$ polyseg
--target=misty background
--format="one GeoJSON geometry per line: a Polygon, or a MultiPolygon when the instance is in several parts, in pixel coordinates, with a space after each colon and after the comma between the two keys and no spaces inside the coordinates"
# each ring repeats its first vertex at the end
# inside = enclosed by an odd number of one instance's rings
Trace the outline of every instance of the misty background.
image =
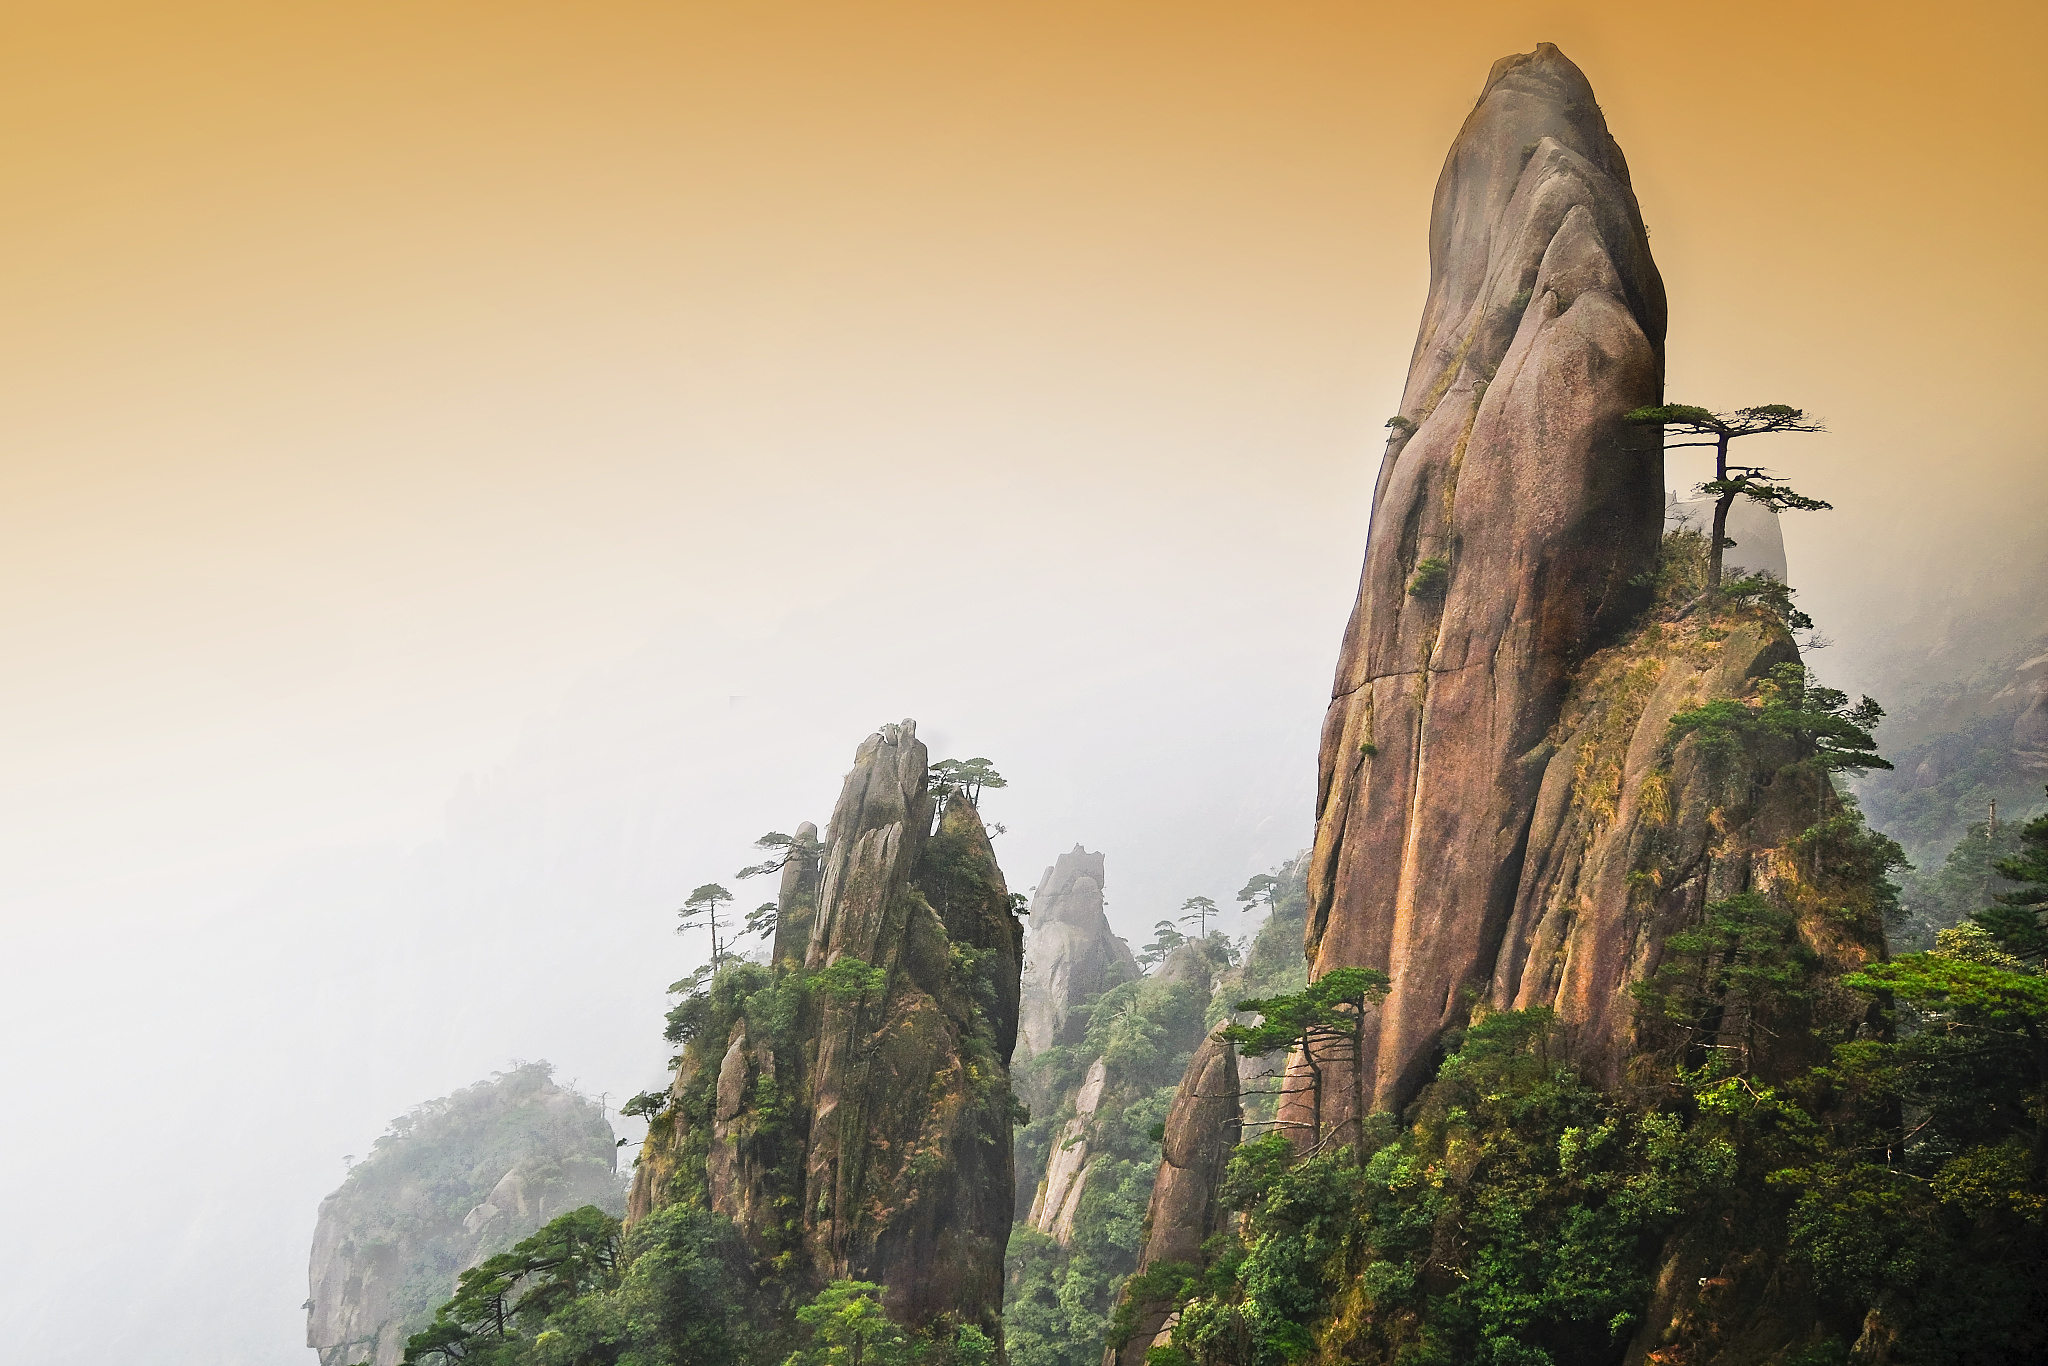
{"type": "Polygon", "coordinates": [[[670,932],[683,895],[752,861],[754,836],[825,818],[858,741],[883,721],[914,716],[935,757],[989,756],[1012,784],[983,801],[1014,891],[1076,842],[1107,852],[1109,915],[1135,943],[1190,895],[1218,901],[1310,840],[1316,736],[1364,545],[1370,490],[1426,288],[1428,200],[1443,153],[1495,57],[1553,40],[1586,70],[1634,170],[1672,302],[1669,396],[1713,406],[1792,401],[1828,418],[1829,436],[1784,439],[1767,457],[1836,512],[1785,519],[1791,578],[1834,645],[1811,660],[1829,682],[1889,702],[1975,668],[2041,628],[2047,464],[2030,397],[2042,364],[2040,12],[2019,6],[1730,7],[1710,26],[1614,5],[1484,6],[1441,19],[1342,5],[845,6],[252,6],[12,6],[1,45],[0,622],[9,645],[0,733],[0,1035],[6,1042],[1,1322],[23,1361],[301,1363],[306,1251],[317,1204],[396,1114],[524,1059],[615,1103],[665,1078],[664,994],[709,948],[670,932]]]}

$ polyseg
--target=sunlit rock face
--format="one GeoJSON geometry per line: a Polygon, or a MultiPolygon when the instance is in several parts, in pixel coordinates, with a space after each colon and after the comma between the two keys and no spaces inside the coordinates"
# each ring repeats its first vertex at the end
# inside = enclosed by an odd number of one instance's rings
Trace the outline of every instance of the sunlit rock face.
{"type": "Polygon", "coordinates": [[[1360,592],[1345,635],[1322,743],[1307,945],[1316,972],[1353,964],[1387,970],[1393,988],[1364,1045],[1368,1104],[1399,1103],[1426,1079],[1440,1032],[1466,1009],[1465,989],[1486,989],[1514,902],[1550,733],[1575,669],[1643,606],[1647,593],[1630,584],[1654,564],[1664,514],[1663,462],[1657,431],[1623,425],[1626,411],[1661,400],[1666,301],[1625,163],[1582,72],[1548,44],[1497,63],[1452,148],[1436,189],[1430,232],[1431,284],[1400,410],[1378,477],[1360,592]]]}

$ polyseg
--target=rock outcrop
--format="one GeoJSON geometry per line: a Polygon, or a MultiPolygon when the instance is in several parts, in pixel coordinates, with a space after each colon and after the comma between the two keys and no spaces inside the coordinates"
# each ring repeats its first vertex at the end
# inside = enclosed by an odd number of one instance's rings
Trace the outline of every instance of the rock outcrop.
{"type": "Polygon", "coordinates": [[[1061,1035],[1073,1010],[1116,985],[1139,977],[1139,969],[1128,943],[1113,933],[1104,913],[1104,856],[1077,845],[1046,870],[1030,901],[1019,1040],[1019,1063],[1060,1043],[1077,1041],[1061,1035]]]}
{"type": "Polygon", "coordinates": [[[615,1172],[616,1147],[600,1105],[552,1083],[546,1064],[533,1064],[427,1104],[404,1116],[320,1206],[310,1259],[307,1341],[323,1366],[348,1366],[368,1359],[377,1366],[396,1366],[408,1336],[426,1327],[463,1270],[525,1238],[556,1216],[590,1204],[617,1214],[624,1194],[615,1172]]]}
{"type": "MultiPolygon", "coordinates": [[[[1167,1263],[1199,1265],[1204,1242],[1224,1229],[1230,1216],[1219,1195],[1228,1158],[1240,1139],[1240,1087],[1235,1049],[1220,1037],[1210,1036],[1190,1061],[1164,1125],[1161,1165],[1152,1189],[1138,1274],[1167,1263]]],[[[1143,1366],[1150,1347],[1169,1345],[1171,1301],[1149,1297],[1134,1305],[1134,1331],[1121,1345],[1108,1347],[1103,1366],[1143,1366]]]]}
{"type": "MultiPolygon", "coordinates": [[[[1165,1156],[1186,1164],[1189,1154],[1170,1137],[1162,1153],[1162,1127],[1174,1109],[1190,1065],[1222,1012],[1219,996],[1241,977],[1228,938],[1218,935],[1177,945],[1150,975],[1118,983],[1068,1009],[1064,1042],[1020,1066],[1020,1081],[1047,1099],[1019,1138],[1018,1162],[1020,1220],[1011,1239],[1005,1300],[1006,1335],[1019,1358],[1037,1361],[1095,1360],[1104,1349],[1100,1334],[1143,1250],[1146,1216],[1165,1156]]],[[[1219,1128],[1211,1137],[1234,1144],[1219,1128]]]]}
{"type": "Polygon", "coordinates": [[[1665,497],[1657,431],[1624,426],[1623,413],[1661,399],[1665,301],[1625,162],[1580,71],[1553,46],[1498,62],[1452,148],[1437,187],[1430,232],[1431,286],[1404,395],[1379,475],[1359,597],[1346,633],[1322,741],[1307,946],[1315,973],[1353,964],[1387,970],[1394,985],[1365,1043],[1368,1104],[1401,1104],[1430,1076],[1440,1032],[1464,1015],[1466,991],[1486,988],[1523,886],[1523,856],[1572,676],[1647,603],[1641,581],[1656,559],[1665,497]]]}
{"type": "MultiPolygon", "coordinates": [[[[1031,1068],[1033,1093],[1049,1096],[1055,1125],[1025,1223],[1068,1247],[1074,1239],[1076,1221],[1099,1160],[1106,1159],[1120,1168],[1127,1157],[1123,1120],[1129,1110],[1175,1078],[1174,1072],[1158,1072],[1202,1045],[1205,1011],[1230,963],[1221,945],[1197,940],[1176,945],[1150,977],[1123,983],[1087,999],[1090,1009],[1073,1011],[1073,1044],[1092,1044],[1081,1055],[1094,1054],[1077,1080],[1068,1085],[1055,1067],[1031,1068]],[[1143,1048],[1119,1047],[1135,1029],[1146,1033],[1143,1048]]],[[[1027,1177],[1038,1164],[1032,1152],[1019,1166],[1027,1177]]]]}
{"type": "Polygon", "coordinates": [[[845,1277],[879,1282],[891,1317],[918,1329],[950,1321],[1000,1333],[1002,1254],[1015,1207],[1008,1066],[1016,1035],[1022,934],[981,819],[964,794],[934,791],[913,721],[872,734],[859,748],[822,842],[804,825],[783,872],[772,968],[740,963],[720,971],[707,994],[678,1008],[687,1040],[666,1111],[652,1125],[635,1178],[628,1217],[634,1220],[675,1199],[699,1199],[735,1221],[765,1269],[799,1291],[845,1277]]]}
{"type": "Polygon", "coordinates": [[[1050,1235],[1064,1247],[1071,1243],[1080,1200],[1086,1188],[1087,1165],[1090,1154],[1088,1138],[1107,1083],[1106,1059],[1095,1058],[1071,1102],[1072,1114],[1059,1129],[1026,1221],[1030,1226],[1050,1235]]]}
{"type": "Polygon", "coordinates": [[[1843,808],[1822,776],[1798,765],[1789,742],[1759,766],[1723,763],[1702,750],[1695,737],[1671,744],[1671,720],[1679,712],[1718,699],[1751,699],[1777,666],[1798,661],[1786,627],[1762,609],[1729,609],[1707,621],[1672,605],[1587,662],[1566,703],[1546,756],[1511,914],[1493,961],[1489,1000],[1499,1009],[1553,1008],[1585,1075],[1610,1089],[1627,1085],[1632,1061],[1655,1052],[1655,1041],[1641,1036],[1632,986],[1657,975],[1668,936],[1699,924],[1707,904],[1758,891],[1799,914],[1799,932],[1825,983],[1807,1017],[1751,1039],[1746,1018],[1734,1013],[1723,1020],[1721,1046],[1750,1053],[1746,1064],[1765,1077],[1782,1077],[1822,1059],[1827,1043],[1850,1035],[1870,1010],[1869,1000],[1832,984],[1884,953],[1876,916],[1849,917],[1838,892],[1818,885],[1827,843],[1814,833],[1843,808]]]}

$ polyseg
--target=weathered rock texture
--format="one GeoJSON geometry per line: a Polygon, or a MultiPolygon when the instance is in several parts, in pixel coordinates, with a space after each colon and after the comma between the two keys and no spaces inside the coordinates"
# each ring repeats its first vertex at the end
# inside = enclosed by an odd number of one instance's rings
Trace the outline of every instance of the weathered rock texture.
{"type": "MultiPolygon", "coordinates": [[[[1137,1270],[1139,1274],[1163,1263],[1200,1264],[1203,1243],[1224,1229],[1230,1215],[1218,1197],[1228,1158],[1240,1139],[1240,1084],[1234,1047],[1212,1035],[1190,1060],[1165,1124],[1161,1165],[1152,1190],[1145,1226],[1145,1239],[1137,1270]]],[[[1134,1332],[1123,1344],[1106,1350],[1104,1366],[1143,1366],[1150,1347],[1169,1345],[1171,1303],[1147,1299],[1136,1306],[1134,1332]]]]}
{"type": "Polygon", "coordinates": [[[364,1360],[396,1366],[408,1336],[428,1326],[436,1307],[452,1294],[460,1271],[518,1242],[561,1213],[592,1204],[617,1214],[624,1195],[614,1170],[616,1147],[600,1105],[552,1084],[546,1064],[534,1064],[420,1107],[400,1120],[319,1209],[310,1260],[307,1342],[324,1366],[347,1366],[364,1360]]]}
{"type": "Polygon", "coordinates": [[[1074,1009],[1119,983],[1136,979],[1140,972],[1128,943],[1113,933],[1104,913],[1104,856],[1077,845],[1046,870],[1030,902],[1019,1039],[1019,1062],[1075,1037],[1061,1037],[1074,1009]]]}
{"type": "Polygon", "coordinates": [[[926,749],[907,720],[870,736],[859,748],[822,843],[807,825],[783,874],[773,971],[745,964],[722,971],[709,996],[706,1015],[721,1027],[688,1040],[672,1090],[673,1105],[651,1128],[634,1181],[629,1219],[676,1200],[700,1201],[733,1219],[766,1265],[779,1258],[799,1287],[849,1277],[883,1284],[887,1310],[904,1324],[971,1323],[999,1333],[1003,1251],[1014,1208],[1008,1061],[1015,1043],[1022,935],[983,824],[964,795],[941,800],[928,783],[926,749]],[[840,974],[863,965],[874,970],[870,984],[840,974]]]}
{"type": "Polygon", "coordinates": [[[1090,1066],[1081,1086],[1075,1091],[1071,1104],[1072,1114],[1059,1129],[1026,1221],[1031,1226],[1053,1237],[1064,1246],[1071,1243],[1080,1202],[1086,1187],[1087,1164],[1090,1152],[1087,1140],[1107,1083],[1106,1059],[1097,1058],[1090,1066]]]}
{"type": "Polygon", "coordinates": [[[1437,187],[1431,226],[1431,286],[1401,407],[1379,476],[1360,592],[1345,637],[1323,737],[1306,943],[1316,973],[1353,964],[1387,970],[1393,988],[1365,1045],[1369,1104],[1400,1103],[1429,1077],[1440,1032],[1465,1011],[1464,991],[1488,986],[1522,887],[1525,847],[1571,676],[1647,602],[1632,584],[1656,559],[1665,496],[1657,431],[1624,427],[1622,414],[1661,398],[1666,303],[1624,160],[1579,69],[1550,45],[1497,63],[1452,148],[1437,187]]]}
{"type": "MultiPolygon", "coordinates": [[[[1666,600],[1628,637],[1590,659],[1567,701],[1547,760],[1513,914],[1495,964],[1490,1001],[1499,1008],[1553,1007],[1580,1067],[1605,1086],[1651,1099],[1661,1096],[1675,1063],[1697,1064],[1706,1045],[1763,1081],[1781,1081],[1825,1061],[1832,1046],[1882,1027],[1872,999],[1841,985],[1844,978],[1883,956],[1883,869],[1832,788],[1787,741],[1753,742],[1738,755],[1715,757],[1692,737],[1670,744],[1670,720],[1678,711],[1718,698],[1755,699],[1772,668],[1798,658],[1783,626],[1761,609],[1727,608],[1704,622],[1666,600]],[[1660,977],[1670,934],[1699,924],[1706,905],[1750,891],[1787,911],[1811,963],[1808,991],[1761,1001],[1724,989],[1714,1034],[1681,1050],[1633,1000],[1631,985],[1660,977]]],[[[1818,1311],[1801,1277],[1788,1274],[1776,1226],[1761,1232],[1718,1218],[1688,1224],[1667,1240],[1653,1297],[1625,1360],[1736,1363],[1779,1360],[1813,1335],[1818,1311]]],[[[1686,988],[1710,996],[1705,964],[1694,965],[1686,988]]]]}
{"type": "Polygon", "coordinates": [[[1748,1065],[1765,1077],[1782,1077],[1821,1060],[1828,1045],[1850,1035],[1870,1011],[1869,999],[1836,984],[1884,952],[1876,915],[1848,916],[1843,891],[1823,885],[1830,846],[1815,833],[1843,809],[1832,788],[1789,748],[1743,763],[1715,761],[1690,737],[1672,746],[1669,726],[1676,713],[1719,698],[1749,699],[1775,666],[1798,661],[1785,627],[1761,610],[1731,609],[1710,620],[1658,611],[1622,641],[1590,659],[1567,701],[1546,759],[1510,919],[1493,963],[1490,1003],[1501,1009],[1554,1008],[1581,1068],[1606,1087],[1626,1085],[1633,1062],[1654,1052],[1657,1040],[1641,1036],[1631,986],[1658,973],[1667,936],[1697,924],[1707,903],[1755,891],[1797,913],[1801,940],[1816,955],[1818,991],[1802,1017],[1759,1032],[1739,1002],[1723,1017],[1719,1043],[1747,1054],[1748,1065]]]}
{"type": "MultiPolygon", "coordinates": [[[[1025,1222],[1065,1246],[1073,1244],[1077,1222],[1097,1167],[1106,1160],[1120,1173],[1127,1159],[1125,1113],[1174,1080],[1177,1060],[1202,1046],[1204,1014],[1229,963],[1221,945],[1191,940],[1174,948],[1149,978],[1119,984],[1084,1000],[1092,1009],[1074,1009],[1071,1044],[1088,1045],[1080,1056],[1094,1055],[1077,1081],[1065,1085],[1056,1066],[1034,1067],[1035,1094],[1047,1095],[1055,1124],[1025,1222]],[[1146,1034],[1142,1046],[1130,1047],[1134,1031],[1146,1034]]],[[[1032,1152],[1020,1166],[1025,1177],[1038,1165],[1032,1152]]]]}

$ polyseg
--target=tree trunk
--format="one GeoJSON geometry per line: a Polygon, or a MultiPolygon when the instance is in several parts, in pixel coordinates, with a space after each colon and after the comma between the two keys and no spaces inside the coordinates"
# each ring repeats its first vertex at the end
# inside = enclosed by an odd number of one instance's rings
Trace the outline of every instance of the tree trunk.
{"type": "Polygon", "coordinates": [[[1363,994],[1352,1003],[1355,1009],[1352,1056],[1354,1129],[1354,1159],[1362,1164],[1364,1160],[1364,1122],[1365,1118],[1363,1064],[1363,1030],[1366,1001],[1363,994]]]}
{"type": "Polygon", "coordinates": [[[1323,1091],[1321,1070],[1313,1058],[1312,1040],[1305,1038],[1303,1045],[1303,1057],[1311,1073],[1312,1083],[1312,1110],[1311,1151],[1320,1144],[1323,1091]]]}
{"type": "Polygon", "coordinates": [[[1711,535],[1707,590],[1710,599],[1718,595],[1723,575],[1723,557],[1727,516],[1737,495],[1733,493],[1725,493],[1717,500],[1711,535]]]}
{"type": "MultiPolygon", "coordinates": [[[[1724,492],[1718,499],[1711,533],[1707,593],[1710,602],[1718,595],[1722,574],[1726,518],[1735,496],[1724,492]]],[[[1730,437],[1725,431],[1716,434],[1715,477],[1717,482],[1725,482],[1727,478],[1727,454],[1730,437]]]]}

